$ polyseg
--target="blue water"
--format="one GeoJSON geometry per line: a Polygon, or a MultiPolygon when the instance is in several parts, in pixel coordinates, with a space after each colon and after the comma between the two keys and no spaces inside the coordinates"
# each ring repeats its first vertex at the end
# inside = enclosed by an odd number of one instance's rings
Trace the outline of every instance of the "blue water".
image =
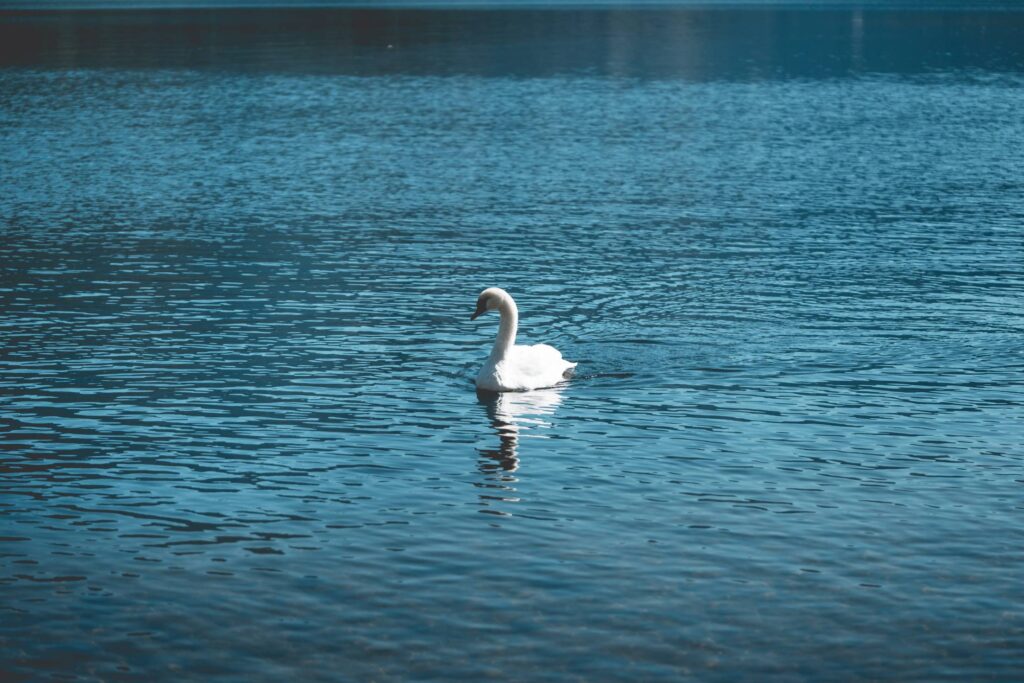
{"type": "Polygon", "coordinates": [[[1024,673],[1024,305],[1024,64],[1024,12],[712,10],[677,11],[0,13],[0,672],[5,680],[464,681],[1015,680],[1024,673]],[[530,393],[478,397],[471,382],[497,330],[494,316],[468,322],[480,289],[504,286],[520,303],[522,343],[551,342],[580,367],[566,386],[530,393]]]}

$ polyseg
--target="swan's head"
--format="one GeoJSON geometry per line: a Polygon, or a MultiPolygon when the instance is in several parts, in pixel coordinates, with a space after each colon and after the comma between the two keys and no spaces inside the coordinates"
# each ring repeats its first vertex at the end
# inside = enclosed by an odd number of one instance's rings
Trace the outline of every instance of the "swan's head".
{"type": "Polygon", "coordinates": [[[476,308],[470,319],[474,320],[484,313],[498,309],[502,302],[510,298],[507,292],[500,288],[493,287],[484,290],[478,297],[476,308]]]}

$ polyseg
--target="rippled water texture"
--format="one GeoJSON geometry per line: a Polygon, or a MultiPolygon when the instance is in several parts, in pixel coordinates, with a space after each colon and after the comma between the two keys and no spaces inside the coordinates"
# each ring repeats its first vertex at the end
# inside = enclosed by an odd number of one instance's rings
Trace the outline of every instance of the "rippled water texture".
{"type": "Polygon", "coordinates": [[[1024,327],[1024,66],[1021,12],[693,11],[0,14],[0,340],[0,653],[5,679],[317,681],[464,681],[1015,680],[1024,670],[1022,331],[1024,327]],[[552,343],[581,366],[567,386],[533,393],[478,397],[471,382],[497,329],[494,316],[468,322],[478,291],[503,285],[520,302],[522,341],[552,343]]]}

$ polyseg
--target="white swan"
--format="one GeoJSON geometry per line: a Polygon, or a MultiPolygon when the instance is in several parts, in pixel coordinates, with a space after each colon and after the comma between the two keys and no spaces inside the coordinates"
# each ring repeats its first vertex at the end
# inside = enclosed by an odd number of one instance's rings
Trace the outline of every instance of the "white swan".
{"type": "Polygon", "coordinates": [[[484,313],[494,310],[500,311],[500,322],[498,335],[489,357],[476,378],[477,388],[490,391],[522,391],[552,386],[568,376],[577,364],[565,360],[557,349],[545,344],[526,346],[514,344],[518,325],[518,309],[512,297],[501,288],[488,288],[479,295],[476,310],[471,317],[471,321],[484,313]]]}

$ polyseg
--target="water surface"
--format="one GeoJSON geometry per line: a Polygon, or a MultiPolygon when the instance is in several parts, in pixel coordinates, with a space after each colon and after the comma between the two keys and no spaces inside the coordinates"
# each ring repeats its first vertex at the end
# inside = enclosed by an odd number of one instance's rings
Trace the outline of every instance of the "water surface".
{"type": "Polygon", "coordinates": [[[421,680],[645,681],[662,680],[1012,680],[1024,670],[1022,559],[1024,255],[1024,65],[1021,12],[671,10],[0,13],[0,430],[0,671],[13,680],[421,680]],[[529,394],[478,397],[471,382],[497,329],[494,317],[468,322],[478,291],[502,285],[520,302],[522,342],[549,342],[581,365],[566,386],[529,394]]]}

